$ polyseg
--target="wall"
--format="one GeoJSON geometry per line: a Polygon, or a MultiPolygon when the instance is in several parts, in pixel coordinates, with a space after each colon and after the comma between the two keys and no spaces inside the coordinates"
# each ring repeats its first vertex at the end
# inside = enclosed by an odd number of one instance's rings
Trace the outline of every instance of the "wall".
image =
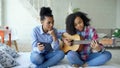
{"type": "MultiPolygon", "coordinates": [[[[112,28],[116,27],[116,12],[117,0],[108,0],[110,1],[106,0],[91,0],[93,1],[87,0],[44,0],[45,6],[46,6],[50,5],[53,11],[55,22],[55,26],[60,29],[66,28],[65,27],[65,18],[66,18],[68,14],[68,9],[70,1],[72,4],[72,8],[80,8],[80,11],[87,13],[90,18],[92,21],[91,20],[91,25],[97,28],[102,28],[100,27],[105,28],[112,28]],[[46,3],[49,2],[48,4],[46,3]]],[[[38,3],[38,1],[36,0],[36,1],[34,0],[36,4],[35,5],[39,4],[38,3]]],[[[43,0],[41,0],[40,5],[41,3],[40,8],[41,6],[42,4],[43,6],[42,2],[43,4],[43,0]]]]}
{"type": "Polygon", "coordinates": [[[116,17],[117,15],[116,20],[116,27],[119,28],[120,28],[120,0],[117,0],[117,12],[116,17]]]}
{"type": "Polygon", "coordinates": [[[31,46],[31,37],[30,34],[31,36],[31,31],[34,26],[38,24],[39,23],[35,21],[27,9],[25,8],[24,7],[21,3],[22,2],[18,2],[21,0],[4,0],[4,25],[8,25],[13,28],[17,31],[18,36],[19,40],[18,38],[18,43],[19,47],[24,46],[31,46]]]}
{"type": "Polygon", "coordinates": [[[93,1],[89,0],[59,0],[61,1],[52,0],[52,6],[55,17],[56,22],[57,24],[55,25],[59,28],[64,28],[59,26],[63,26],[63,25],[65,21],[65,19],[67,15],[69,2],[71,1],[72,5],[72,8],[80,8],[80,11],[87,13],[89,17],[90,17],[92,21],[91,20],[91,25],[97,28],[112,28],[116,27],[116,0],[108,0],[110,1],[106,0],[91,0],[93,1]]]}

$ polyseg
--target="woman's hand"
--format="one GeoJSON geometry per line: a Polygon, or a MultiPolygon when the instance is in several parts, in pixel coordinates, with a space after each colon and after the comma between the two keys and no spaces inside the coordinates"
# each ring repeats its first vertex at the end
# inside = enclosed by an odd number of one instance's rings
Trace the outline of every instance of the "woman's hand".
{"type": "Polygon", "coordinates": [[[71,46],[73,43],[72,36],[69,34],[65,32],[64,34],[63,32],[62,39],[64,44],[67,45],[71,46]]]}
{"type": "Polygon", "coordinates": [[[64,44],[67,45],[71,46],[72,44],[72,40],[71,40],[68,38],[62,38],[64,44]]]}
{"type": "Polygon", "coordinates": [[[56,37],[54,30],[50,30],[49,32],[48,30],[48,34],[52,35],[52,37],[56,37]]]}
{"type": "Polygon", "coordinates": [[[44,44],[38,43],[37,46],[40,51],[44,50],[45,46],[44,48],[44,44]]]}
{"type": "Polygon", "coordinates": [[[53,37],[53,41],[56,41],[57,40],[54,30],[50,30],[49,32],[48,30],[48,34],[49,34],[53,37]]]}
{"type": "Polygon", "coordinates": [[[92,49],[92,51],[100,51],[101,49],[97,41],[95,40],[93,41],[92,41],[90,45],[92,49]]]}

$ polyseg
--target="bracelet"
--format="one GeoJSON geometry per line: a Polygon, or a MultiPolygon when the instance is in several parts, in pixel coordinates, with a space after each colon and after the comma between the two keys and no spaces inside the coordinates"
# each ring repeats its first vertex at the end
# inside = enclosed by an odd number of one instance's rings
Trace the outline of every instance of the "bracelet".
{"type": "MultiPolygon", "coordinates": [[[[96,50],[92,50],[93,53],[96,53],[99,52],[99,51],[96,50]]],[[[100,50],[100,51],[102,51],[100,50]]]]}

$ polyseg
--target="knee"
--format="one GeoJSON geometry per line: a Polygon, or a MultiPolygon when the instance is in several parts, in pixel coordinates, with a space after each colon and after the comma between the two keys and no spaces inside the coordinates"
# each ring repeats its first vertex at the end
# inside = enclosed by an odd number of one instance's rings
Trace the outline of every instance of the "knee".
{"type": "Polygon", "coordinates": [[[67,54],[68,57],[73,57],[77,55],[77,52],[73,51],[69,51],[67,54]]]}
{"type": "Polygon", "coordinates": [[[57,53],[58,54],[62,57],[66,56],[65,55],[63,51],[62,50],[58,50],[57,53]]]}
{"type": "Polygon", "coordinates": [[[105,51],[103,54],[106,59],[109,60],[112,58],[112,54],[108,51],[105,51]]]}
{"type": "Polygon", "coordinates": [[[43,63],[44,59],[42,56],[41,58],[39,54],[31,54],[30,58],[32,63],[36,65],[39,65],[43,63]]]}

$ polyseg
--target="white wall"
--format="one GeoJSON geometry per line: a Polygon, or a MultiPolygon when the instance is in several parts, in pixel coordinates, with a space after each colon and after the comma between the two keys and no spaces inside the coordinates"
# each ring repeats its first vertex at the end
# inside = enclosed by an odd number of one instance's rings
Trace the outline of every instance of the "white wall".
{"type": "Polygon", "coordinates": [[[57,24],[55,25],[59,28],[64,28],[62,27],[65,21],[65,19],[67,15],[69,2],[71,1],[72,3],[72,7],[75,8],[80,8],[80,11],[87,13],[89,17],[90,17],[92,21],[91,20],[91,25],[97,28],[114,28],[116,25],[116,0],[91,0],[93,1],[89,0],[58,0],[60,1],[56,0],[52,0],[53,4],[52,2],[53,5],[52,6],[55,17],[56,22],[57,24]]]}
{"type": "Polygon", "coordinates": [[[117,0],[117,12],[116,17],[117,15],[116,19],[117,23],[116,21],[116,27],[119,28],[120,28],[120,0],[117,0]]]}
{"type": "Polygon", "coordinates": [[[38,24],[32,17],[28,10],[27,11],[25,7],[24,9],[24,7],[19,1],[21,0],[4,0],[4,23],[5,25],[9,25],[9,26],[14,28],[15,29],[16,29],[19,39],[18,42],[19,46],[23,46],[21,45],[27,46],[31,46],[31,37],[30,34],[31,36],[31,31],[33,27],[37,24],[38,24]]]}

